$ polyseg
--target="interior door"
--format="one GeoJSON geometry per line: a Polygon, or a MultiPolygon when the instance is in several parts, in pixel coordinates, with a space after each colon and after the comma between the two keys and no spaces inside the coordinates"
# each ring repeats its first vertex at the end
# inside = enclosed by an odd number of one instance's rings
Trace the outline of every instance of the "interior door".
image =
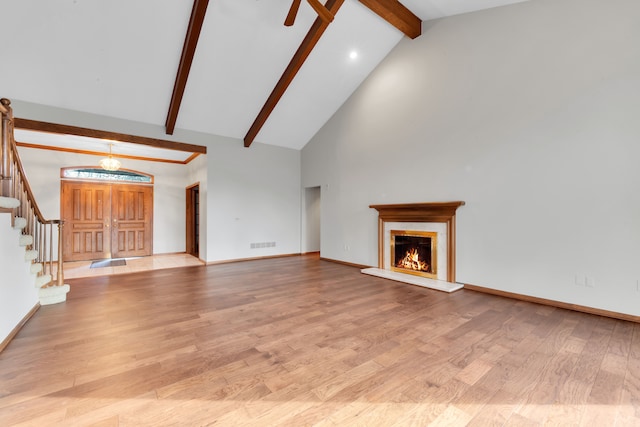
{"type": "Polygon", "coordinates": [[[112,186],[112,258],[119,258],[152,255],[152,221],[153,187],[140,185],[121,184],[112,186]]]}
{"type": "Polygon", "coordinates": [[[111,190],[109,184],[73,182],[69,181],[62,181],[61,194],[63,229],[63,261],[72,261],[111,258],[111,235],[110,231],[111,203],[111,190]]]}
{"type": "Polygon", "coordinates": [[[63,231],[63,261],[75,261],[111,258],[120,258],[152,255],[153,187],[144,185],[62,181],[61,190],[62,218],[64,222],[63,231]]]}
{"type": "Polygon", "coordinates": [[[186,187],[186,252],[192,256],[199,257],[199,196],[199,183],[186,187]]]}

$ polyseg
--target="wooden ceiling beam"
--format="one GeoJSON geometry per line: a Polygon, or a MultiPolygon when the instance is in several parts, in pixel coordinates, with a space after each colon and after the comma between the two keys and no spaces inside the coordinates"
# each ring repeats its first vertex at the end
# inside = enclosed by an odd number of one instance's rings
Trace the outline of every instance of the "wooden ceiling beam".
{"type": "Polygon", "coordinates": [[[80,136],[133,143],[166,149],[197,153],[206,154],[206,146],[197,145],[138,136],[98,130],[66,125],[45,122],[19,118],[14,118],[14,128],[60,134],[64,134],[80,136]]]}
{"type": "MultiPolygon", "coordinates": [[[[314,48],[324,32],[330,23],[318,16],[296,52],[267,100],[244,138],[244,146],[249,147],[252,143],[270,115],[311,52],[314,48]]],[[[327,0],[325,6],[332,15],[335,15],[344,2],[344,0],[327,0]]]]}
{"type": "Polygon", "coordinates": [[[332,22],[334,18],[334,14],[329,11],[319,0],[307,0],[309,4],[314,10],[317,13],[319,17],[328,22],[332,22]]]}
{"type": "Polygon", "coordinates": [[[174,131],[180,106],[187,82],[202,26],[205,18],[206,11],[209,0],[194,0],[194,2],[182,52],[175,81],[168,113],[165,124],[167,134],[172,135],[174,131]]]}
{"type": "MultiPolygon", "coordinates": [[[[68,148],[27,143],[16,141],[16,146],[20,147],[52,151],[101,156],[107,156],[110,154],[108,151],[104,152],[99,151],[81,150],[68,148]]],[[[160,158],[138,156],[122,154],[122,153],[112,154],[119,159],[126,159],[157,162],[176,164],[188,164],[201,153],[192,153],[187,159],[183,160],[164,159],[160,158]]]]}
{"type": "Polygon", "coordinates": [[[421,19],[414,14],[397,0],[358,0],[364,5],[370,9],[413,40],[421,35],[421,19]]]}

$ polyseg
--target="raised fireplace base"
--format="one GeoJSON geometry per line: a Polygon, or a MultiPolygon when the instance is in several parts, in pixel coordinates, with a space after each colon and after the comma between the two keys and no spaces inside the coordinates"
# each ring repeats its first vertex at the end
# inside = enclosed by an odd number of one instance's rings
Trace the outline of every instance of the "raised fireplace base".
{"type": "Polygon", "coordinates": [[[465,287],[461,284],[455,283],[416,276],[411,275],[378,268],[367,268],[360,271],[362,273],[383,278],[428,288],[451,293],[465,287]]]}

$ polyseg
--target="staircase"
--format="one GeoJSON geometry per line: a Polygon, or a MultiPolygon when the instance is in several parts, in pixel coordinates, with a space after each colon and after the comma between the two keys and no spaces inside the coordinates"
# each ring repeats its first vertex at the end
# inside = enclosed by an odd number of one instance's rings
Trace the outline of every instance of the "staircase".
{"type": "MultiPolygon", "coordinates": [[[[5,234],[9,234],[9,242],[15,235],[15,250],[22,253],[21,257],[28,266],[31,276],[31,283],[25,283],[24,286],[36,286],[40,305],[58,304],[65,301],[70,288],[64,281],[62,263],[61,220],[46,220],[40,211],[33,195],[20,160],[13,135],[13,115],[9,100],[2,98],[0,102],[0,112],[2,116],[0,142],[0,212],[11,214],[11,229],[2,228],[2,240],[6,238],[5,234]]],[[[4,290],[0,288],[5,303],[12,303],[6,300],[16,294],[15,290],[4,296],[4,290]]],[[[3,277],[5,283],[13,282],[16,278],[9,276],[3,277]]],[[[15,295],[16,300],[22,295],[15,295]]]]}
{"type": "Polygon", "coordinates": [[[40,260],[39,251],[35,249],[31,249],[34,245],[34,236],[23,233],[28,224],[25,218],[13,215],[12,211],[19,207],[19,200],[14,198],[0,197],[0,211],[11,212],[12,218],[12,226],[15,236],[15,250],[20,251],[24,253],[24,260],[28,265],[32,278],[33,284],[38,291],[39,301],[40,305],[46,305],[59,303],[66,301],[66,295],[70,289],[68,284],[58,285],[53,279],[53,268],[40,260]]]}

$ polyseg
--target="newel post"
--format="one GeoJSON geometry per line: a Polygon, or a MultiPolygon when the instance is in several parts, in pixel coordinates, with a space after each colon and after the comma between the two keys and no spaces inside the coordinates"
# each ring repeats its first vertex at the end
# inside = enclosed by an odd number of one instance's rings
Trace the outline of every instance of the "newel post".
{"type": "Polygon", "coordinates": [[[58,223],[58,258],[57,263],[58,261],[57,270],[57,286],[64,286],[63,263],[63,248],[62,233],[62,229],[64,225],[64,221],[60,220],[58,223]]]}
{"type": "Polygon", "coordinates": [[[10,196],[11,180],[11,146],[12,130],[11,126],[12,118],[12,113],[9,99],[3,98],[0,101],[0,111],[2,114],[2,121],[1,125],[2,131],[0,146],[0,196],[10,196]]]}

